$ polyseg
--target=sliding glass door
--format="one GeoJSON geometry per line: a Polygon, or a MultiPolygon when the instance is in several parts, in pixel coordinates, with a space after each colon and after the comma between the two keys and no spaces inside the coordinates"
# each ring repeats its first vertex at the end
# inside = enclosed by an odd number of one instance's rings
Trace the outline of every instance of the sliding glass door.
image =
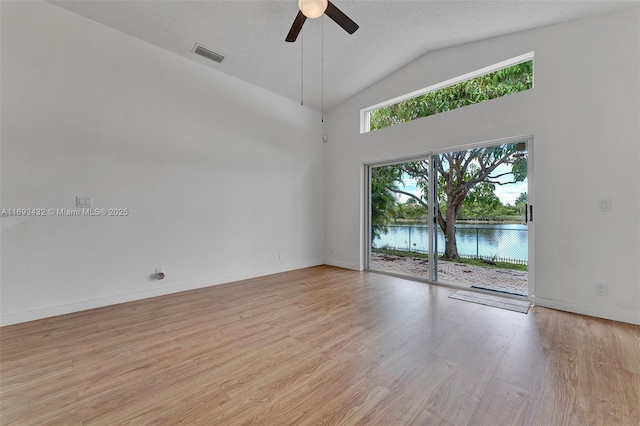
{"type": "Polygon", "coordinates": [[[368,237],[369,269],[462,287],[526,297],[528,293],[529,232],[527,220],[528,176],[528,140],[432,154],[408,161],[368,166],[370,233],[368,237]]]}
{"type": "Polygon", "coordinates": [[[433,279],[431,252],[433,251],[433,242],[431,237],[429,191],[430,157],[413,161],[369,167],[370,209],[370,218],[371,230],[369,240],[370,251],[369,268],[373,270],[394,273],[428,279],[433,279]]]}

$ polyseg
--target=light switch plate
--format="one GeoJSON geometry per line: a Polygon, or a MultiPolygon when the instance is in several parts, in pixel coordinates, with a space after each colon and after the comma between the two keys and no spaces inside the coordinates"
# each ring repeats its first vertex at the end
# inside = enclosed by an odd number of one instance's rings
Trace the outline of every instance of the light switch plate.
{"type": "Polygon", "coordinates": [[[601,199],[599,202],[599,211],[603,212],[607,212],[611,211],[611,200],[609,199],[601,199]]]}

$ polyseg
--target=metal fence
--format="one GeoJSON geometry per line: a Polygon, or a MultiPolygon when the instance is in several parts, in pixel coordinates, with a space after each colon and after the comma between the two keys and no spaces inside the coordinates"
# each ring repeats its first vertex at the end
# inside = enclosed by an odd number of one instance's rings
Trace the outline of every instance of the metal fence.
{"type": "MultiPolygon", "coordinates": [[[[526,227],[518,227],[518,225],[478,226],[468,225],[458,225],[456,229],[456,238],[458,253],[461,257],[497,262],[507,262],[517,264],[528,265],[528,233],[526,227]]],[[[374,241],[373,247],[428,254],[429,229],[427,225],[415,224],[413,225],[389,225],[387,234],[382,234],[379,240],[374,241]]],[[[437,240],[438,255],[444,254],[445,242],[441,229],[437,227],[437,240]]]]}

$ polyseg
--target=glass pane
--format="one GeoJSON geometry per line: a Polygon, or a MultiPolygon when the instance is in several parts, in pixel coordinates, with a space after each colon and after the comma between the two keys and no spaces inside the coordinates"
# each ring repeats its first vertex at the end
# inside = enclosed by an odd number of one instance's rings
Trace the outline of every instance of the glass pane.
{"type": "Polygon", "coordinates": [[[525,216],[527,201],[527,142],[519,142],[445,153],[428,157],[424,160],[371,168],[371,248],[370,269],[395,273],[468,288],[476,288],[526,297],[528,293],[528,229],[525,216]],[[434,177],[433,196],[429,195],[429,161],[433,161],[434,177]],[[430,197],[436,201],[433,207],[436,223],[431,228],[434,218],[429,216],[430,197]],[[430,247],[430,232],[436,233],[430,247]]]}
{"type": "Polygon", "coordinates": [[[533,60],[523,62],[432,91],[427,92],[412,98],[390,105],[375,109],[369,112],[369,132],[447,111],[505,96],[534,88],[533,87],[533,60]]]}
{"type": "Polygon", "coordinates": [[[429,279],[429,248],[428,193],[429,174],[428,159],[394,165],[371,167],[371,248],[370,269],[429,279]]]}
{"type": "Polygon", "coordinates": [[[524,214],[527,201],[527,142],[520,142],[445,153],[435,157],[435,164],[438,174],[438,281],[465,287],[472,287],[514,295],[527,296],[528,231],[524,214]]]}

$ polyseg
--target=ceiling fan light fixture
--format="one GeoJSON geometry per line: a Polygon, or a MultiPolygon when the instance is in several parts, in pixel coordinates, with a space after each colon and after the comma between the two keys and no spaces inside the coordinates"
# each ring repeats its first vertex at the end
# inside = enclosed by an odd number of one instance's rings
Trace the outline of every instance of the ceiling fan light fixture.
{"type": "Polygon", "coordinates": [[[295,42],[302,29],[303,25],[307,18],[316,18],[325,14],[348,33],[352,34],[360,27],[356,23],[330,1],[328,0],[298,0],[299,11],[297,13],[293,23],[285,39],[286,42],[295,42]]]}
{"type": "Polygon", "coordinates": [[[323,15],[328,5],[328,0],[298,0],[298,6],[300,11],[308,18],[317,18],[323,15]]]}

